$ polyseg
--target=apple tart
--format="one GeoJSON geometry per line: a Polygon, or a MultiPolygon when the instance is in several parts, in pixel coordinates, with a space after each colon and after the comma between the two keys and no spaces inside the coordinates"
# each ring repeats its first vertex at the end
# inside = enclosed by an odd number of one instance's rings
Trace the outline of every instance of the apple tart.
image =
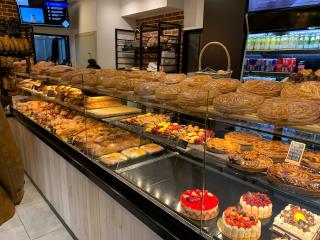
{"type": "Polygon", "coordinates": [[[257,142],[254,144],[254,151],[256,151],[258,152],[266,155],[273,159],[273,161],[278,162],[285,160],[286,157],[290,146],[288,143],[280,142],[282,141],[278,141],[272,140],[274,141],[266,140],[262,140],[257,142]]]}
{"type": "Polygon", "coordinates": [[[246,132],[241,132],[233,131],[225,134],[224,138],[229,141],[240,144],[241,145],[248,145],[252,146],[255,142],[262,140],[262,137],[259,135],[254,133],[246,132]]]}
{"type": "Polygon", "coordinates": [[[207,149],[213,152],[221,154],[224,154],[236,152],[240,150],[240,145],[236,143],[234,143],[228,140],[219,138],[210,138],[208,139],[207,140],[207,149]]]}
{"type": "Polygon", "coordinates": [[[258,111],[258,116],[264,121],[276,124],[283,125],[305,125],[312,124],[318,121],[320,117],[320,113],[319,106],[315,103],[311,101],[299,99],[289,99],[283,98],[277,97],[279,98],[274,98],[268,99],[262,104],[258,111]]]}
{"type": "Polygon", "coordinates": [[[229,93],[221,95],[214,99],[213,102],[214,107],[217,111],[221,113],[236,114],[246,114],[255,113],[260,105],[264,102],[264,97],[255,94],[247,93],[231,92],[233,93],[229,93]]]}
{"type": "Polygon", "coordinates": [[[247,93],[251,93],[259,95],[266,97],[275,97],[280,96],[280,93],[282,88],[282,84],[279,82],[267,80],[248,80],[240,86],[237,90],[239,92],[247,93]]]}
{"type": "Polygon", "coordinates": [[[319,170],[320,170],[320,152],[316,152],[307,150],[304,151],[301,161],[301,164],[314,169],[319,170]]]}

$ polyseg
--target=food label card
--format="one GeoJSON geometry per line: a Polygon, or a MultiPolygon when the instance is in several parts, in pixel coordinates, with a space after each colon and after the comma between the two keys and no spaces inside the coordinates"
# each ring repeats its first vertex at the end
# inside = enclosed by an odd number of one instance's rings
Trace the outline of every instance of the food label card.
{"type": "Polygon", "coordinates": [[[300,142],[292,141],[290,145],[290,147],[285,161],[291,163],[298,165],[300,165],[301,160],[305,149],[306,144],[300,142]]]}

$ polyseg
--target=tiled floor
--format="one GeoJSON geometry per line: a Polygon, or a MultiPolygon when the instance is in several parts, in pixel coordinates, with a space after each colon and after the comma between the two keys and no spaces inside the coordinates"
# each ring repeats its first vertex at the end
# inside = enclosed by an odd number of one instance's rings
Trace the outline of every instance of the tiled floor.
{"type": "Polygon", "coordinates": [[[25,177],[26,181],[25,186],[25,194],[23,199],[20,205],[16,209],[16,213],[14,217],[0,227],[0,240],[71,240],[73,239],[56,216],[27,177],[25,177]]]}

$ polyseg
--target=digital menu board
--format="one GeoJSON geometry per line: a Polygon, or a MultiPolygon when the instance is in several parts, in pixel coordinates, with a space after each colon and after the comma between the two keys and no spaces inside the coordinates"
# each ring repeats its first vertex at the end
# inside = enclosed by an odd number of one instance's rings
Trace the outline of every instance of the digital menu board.
{"type": "Polygon", "coordinates": [[[280,9],[287,8],[293,8],[305,6],[320,5],[320,0],[249,0],[249,12],[263,11],[268,10],[280,9]]]}
{"type": "Polygon", "coordinates": [[[68,9],[68,5],[67,0],[49,0],[51,1],[43,0],[17,0],[17,4],[19,9],[21,24],[43,25],[61,27],[69,28],[68,9]]]}

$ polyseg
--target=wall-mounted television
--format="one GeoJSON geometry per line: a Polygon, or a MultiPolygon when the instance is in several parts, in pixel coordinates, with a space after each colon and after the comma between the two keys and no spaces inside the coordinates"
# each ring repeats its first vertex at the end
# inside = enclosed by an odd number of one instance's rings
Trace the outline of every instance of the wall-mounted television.
{"type": "Polygon", "coordinates": [[[68,8],[68,4],[67,0],[48,0],[50,1],[44,0],[16,0],[19,11],[21,23],[25,24],[49,26],[62,27],[69,28],[68,8]]]}
{"type": "Polygon", "coordinates": [[[251,12],[263,11],[281,9],[296,8],[300,7],[315,6],[320,5],[320,0],[249,0],[249,7],[248,11],[251,12]]]}

